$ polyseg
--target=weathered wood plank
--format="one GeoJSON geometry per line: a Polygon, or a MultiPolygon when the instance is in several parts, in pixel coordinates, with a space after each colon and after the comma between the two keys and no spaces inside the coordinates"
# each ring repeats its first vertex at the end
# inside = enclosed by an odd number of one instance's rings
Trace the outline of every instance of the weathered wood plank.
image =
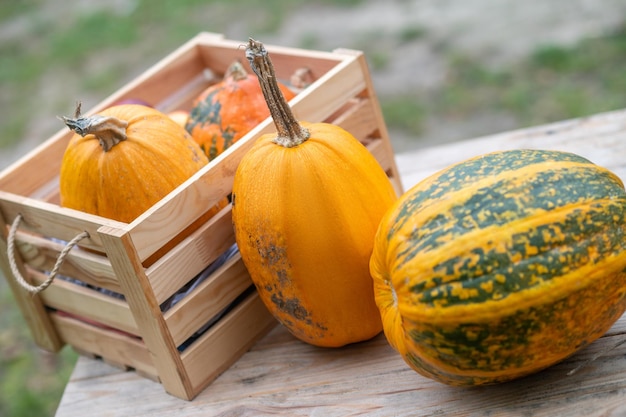
{"type": "Polygon", "coordinates": [[[624,179],[626,178],[626,145],[626,109],[583,118],[564,121],[475,139],[421,150],[396,156],[397,161],[405,189],[415,184],[422,179],[454,163],[489,152],[512,149],[550,149],[577,153],[595,163],[611,170],[624,179]]]}
{"type": "MultiPolygon", "coordinates": [[[[60,405],[57,417],[78,417],[97,410],[108,416],[126,416],[131,410],[134,416],[257,416],[262,415],[319,416],[409,416],[454,415],[481,416],[491,412],[506,416],[619,416],[626,412],[626,343],[587,363],[594,355],[626,338],[625,331],[602,338],[564,362],[532,376],[506,384],[471,389],[445,386],[420,376],[411,370],[389,346],[382,335],[370,341],[336,350],[316,348],[295,340],[283,327],[277,327],[190,403],[165,394],[160,385],[129,372],[123,372],[108,365],[88,358],[80,358],[60,405]],[[585,365],[572,375],[567,374],[581,364],[585,365]]],[[[619,325],[623,330],[626,320],[623,316],[619,325]]]]}

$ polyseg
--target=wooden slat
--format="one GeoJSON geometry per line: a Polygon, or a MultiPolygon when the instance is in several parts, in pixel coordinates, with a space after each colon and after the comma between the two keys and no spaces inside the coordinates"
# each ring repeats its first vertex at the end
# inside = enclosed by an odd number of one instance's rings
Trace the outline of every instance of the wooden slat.
{"type": "Polygon", "coordinates": [[[56,134],[16,161],[0,173],[0,190],[6,192],[24,196],[28,196],[37,192],[40,188],[44,187],[54,178],[59,174],[62,157],[71,135],[68,129],[60,129],[56,134]]]}
{"type": "Polygon", "coordinates": [[[390,169],[393,159],[393,155],[389,155],[385,152],[386,150],[382,144],[382,139],[377,139],[369,142],[366,147],[378,161],[382,168],[386,170],[390,169]]]}
{"type": "MultiPolygon", "coordinates": [[[[347,49],[337,49],[333,51],[340,54],[353,55],[360,66],[358,73],[362,74],[368,95],[369,99],[371,100],[374,119],[379,132],[379,136],[383,139],[382,144],[385,148],[385,154],[392,156],[394,152],[390,137],[376,93],[368,66],[367,61],[363,52],[347,49]]],[[[392,160],[392,164],[388,170],[391,178],[396,179],[399,184],[400,172],[394,160],[392,160]]],[[[399,196],[404,192],[403,188],[397,189],[399,196]]]]}
{"type": "Polygon", "coordinates": [[[356,98],[348,102],[350,103],[340,112],[328,120],[328,122],[339,126],[349,132],[359,140],[363,141],[369,137],[374,131],[378,130],[372,102],[369,98],[356,98]]]}
{"type": "Polygon", "coordinates": [[[374,139],[367,144],[367,148],[377,160],[381,166],[386,172],[399,197],[403,192],[403,185],[400,177],[394,176],[394,172],[396,172],[395,158],[393,154],[389,154],[387,148],[386,148],[382,139],[374,139]]]}
{"type": "Polygon", "coordinates": [[[339,63],[329,71],[319,77],[306,89],[291,100],[290,104],[297,119],[301,121],[314,122],[324,121],[366,88],[366,82],[362,73],[357,57],[346,57],[346,59],[339,63]]]}
{"type": "Polygon", "coordinates": [[[125,227],[125,223],[122,223],[70,209],[62,208],[55,205],[5,192],[0,190],[0,210],[7,221],[12,222],[19,213],[23,218],[18,229],[25,230],[47,237],[52,237],[67,242],[84,231],[89,233],[91,237],[81,241],[80,245],[97,251],[104,252],[97,230],[103,225],[114,227],[125,227]]]}
{"type": "MultiPolygon", "coordinates": [[[[67,254],[59,270],[61,275],[78,279],[88,284],[115,292],[120,293],[121,289],[109,261],[105,256],[80,249],[76,247],[67,254]]],[[[57,242],[27,233],[17,232],[16,237],[16,247],[20,251],[24,263],[35,269],[43,271],[51,271],[58,259],[66,243],[57,242]]]]}
{"type": "Polygon", "coordinates": [[[154,107],[159,110],[166,113],[178,110],[182,110],[191,111],[194,102],[203,91],[210,86],[220,81],[215,74],[205,69],[200,73],[196,75],[183,85],[180,85],[178,89],[175,92],[155,103],[154,107]]]}
{"type": "Polygon", "coordinates": [[[98,104],[94,109],[102,109],[124,98],[140,98],[153,105],[159,105],[160,109],[166,111],[174,108],[164,108],[163,102],[165,98],[176,95],[179,90],[185,89],[190,81],[198,79],[205,67],[204,63],[199,57],[197,47],[198,42],[196,38],[192,38],[174,51],[151,66],[139,76],[122,87],[98,104]]]}
{"type": "Polygon", "coordinates": [[[99,356],[104,357],[115,363],[127,365],[144,373],[156,377],[157,373],[149,352],[145,345],[139,340],[114,331],[99,328],[71,317],[66,317],[58,313],[49,313],[62,339],[77,349],[99,356]]]}
{"type": "Polygon", "coordinates": [[[171,337],[157,301],[128,233],[120,229],[103,226],[99,232],[107,252],[110,257],[113,268],[119,280],[138,327],[141,331],[142,337],[151,354],[157,370],[157,374],[166,390],[179,398],[191,398],[193,394],[193,388],[190,382],[176,346],[171,337]]]}
{"type": "MultiPolygon", "coordinates": [[[[278,80],[288,82],[292,74],[297,70],[304,67],[309,69],[313,78],[317,79],[334,68],[339,63],[347,59],[352,59],[351,55],[345,55],[335,52],[313,51],[274,45],[264,45],[272,58],[278,80]]],[[[195,39],[200,46],[200,54],[206,66],[222,76],[231,63],[236,60],[245,61],[245,40],[241,41],[225,39],[214,34],[205,32],[197,35],[195,39]]]]}
{"type": "MultiPolygon", "coordinates": [[[[62,279],[57,277],[51,285],[39,294],[46,306],[90,320],[97,322],[105,326],[114,328],[134,335],[141,336],[127,303],[122,300],[95,290],[62,279]]],[[[44,282],[49,276],[31,270],[30,275],[34,284],[38,285],[44,282]]]]}
{"type": "Polygon", "coordinates": [[[367,92],[364,97],[358,97],[351,100],[336,114],[331,116],[327,121],[340,126],[352,134],[359,140],[366,145],[368,149],[378,161],[382,167],[388,174],[399,196],[403,191],[402,183],[399,177],[397,167],[392,149],[387,145],[388,139],[386,140],[379,136],[385,131],[377,122],[377,118],[375,108],[375,102],[367,97],[367,92]]]}
{"type": "Polygon", "coordinates": [[[264,306],[257,293],[253,291],[251,295],[197,341],[182,353],[182,357],[194,390],[194,396],[230,366],[260,338],[278,324],[264,306]]]}
{"type": "Polygon", "coordinates": [[[250,278],[240,256],[237,254],[227,262],[194,290],[193,294],[187,296],[164,314],[168,327],[176,345],[179,346],[212,319],[217,316],[248,288],[252,285],[250,278]]]}
{"type": "Polygon", "coordinates": [[[231,206],[228,205],[169,252],[147,269],[146,272],[158,303],[162,303],[203,270],[231,247],[235,241],[231,217],[231,206]]]}
{"type": "Polygon", "coordinates": [[[32,193],[27,195],[28,197],[46,202],[52,204],[56,205],[60,205],[59,176],[54,177],[44,185],[32,193]]]}

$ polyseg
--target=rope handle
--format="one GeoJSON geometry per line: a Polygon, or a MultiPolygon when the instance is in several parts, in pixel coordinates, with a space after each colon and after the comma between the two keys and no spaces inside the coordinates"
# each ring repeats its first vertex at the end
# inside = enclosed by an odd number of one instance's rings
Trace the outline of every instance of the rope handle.
{"type": "Polygon", "coordinates": [[[9,231],[8,240],[7,253],[11,270],[17,283],[27,291],[32,294],[36,294],[46,289],[53,281],[56,277],[61,266],[72,248],[81,240],[89,237],[89,233],[85,231],[75,237],[67,243],[60,253],[55,264],[46,281],[37,286],[34,286],[27,282],[19,271],[15,258],[15,236],[19,225],[22,219],[22,215],[18,214],[14,220],[9,231]]]}

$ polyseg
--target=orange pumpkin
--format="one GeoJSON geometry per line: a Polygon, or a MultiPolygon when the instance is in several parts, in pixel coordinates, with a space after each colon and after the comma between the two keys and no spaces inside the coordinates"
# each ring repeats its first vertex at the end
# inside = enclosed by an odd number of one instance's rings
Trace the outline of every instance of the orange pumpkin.
{"type": "MultiPolygon", "coordinates": [[[[60,175],[60,202],[62,206],[124,222],[130,222],[172,191],[208,163],[208,159],[182,126],[163,113],[143,105],[127,104],[112,106],[93,116],[81,117],[79,107],[74,118],[63,117],[65,124],[76,133],[69,142],[62,160],[60,175]]],[[[218,205],[222,207],[228,202],[224,201],[218,205]]]]}
{"type": "MultiPolygon", "coordinates": [[[[270,115],[257,78],[254,74],[248,74],[240,62],[236,60],[228,69],[222,81],[209,87],[198,96],[193,105],[185,127],[211,161],[270,115]]],[[[287,101],[296,96],[286,85],[278,84],[287,101]]]]}
{"type": "Polygon", "coordinates": [[[338,126],[324,123],[298,123],[275,83],[276,78],[267,53],[261,44],[251,40],[246,52],[261,82],[278,134],[263,135],[243,157],[234,177],[232,215],[237,243],[243,260],[265,305],[290,332],[301,340],[317,346],[336,347],[369,339],[382,331],[381,319],[374,300],[373,285],[368,266],[377,227],[383,215],[396,199],[395,191],[389,179],[375,158],[354,136],[338,126]]]}

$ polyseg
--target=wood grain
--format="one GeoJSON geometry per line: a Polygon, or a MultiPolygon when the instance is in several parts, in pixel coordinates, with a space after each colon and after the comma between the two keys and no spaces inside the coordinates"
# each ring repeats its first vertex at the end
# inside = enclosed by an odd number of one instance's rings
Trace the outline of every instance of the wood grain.
{"type": "Polygon", "coordinates": [[[492,135],[462,142],[462,146],[456,143],[398,155],[396,159],[405,188],[411,187],[422,179],[454,163],[489,152],[513,149],[549,149],[576,153],[599,165],[611,170],[624,180],[626,175],[626,109],[583,118],[563,121],[551,124],[492,135]]]}
{"type": "Polygon", "coordinates": [[[98,409],[105,416],[125,416],[132,411],[134,416],[255,416],[274,415],[297,416],[485,416],[623,416],[626,409],[626,345],[616,347],[568,377],[568,372],[626,337],[623,317],[620,332],[602,338],[564,362],[532,376],[505,384],[478,388],[449,387],[422,377],[410,369],[390,347],[382,334],[367,342],[333,350],[312,347],[294,339],[283,327],[277,327],[192,401],[186,402],[163,393],[159,385],[128,372],[122,372],[101,362],[86,358],[80,359],[58,409],[57,417],[79,417],[98,409]]]}
{"type": "MultiPolygon", "coordinates": [[[[363,416],[583,416],[587,417],[626,416],[626,314],[601,338],[566,360],[539,373],[505,384],[474,388],[449,387],[423,377],[412,371],[389,345],[382,334],[369,341],[338,349],[315,348],[296,340],[281,325],[275,328],[193,400],[189,402],[165,394],[160,385],[130,372],[123,372],[100,361],[80,357],[59,406],[57,417],[100,416],[174,416],[180,417],[221,416],[363,416]]],[[[449,164],[483,153],[501,149],[528,148],[560,149],[580,154],[626,178],[626,111],[619,111],[476,139],[400,155],[397,158],[403,183],[408,187],[449,164]]]]}
{"type": "Polygon", "coordinates": [[[195,289],[193,297],[185,297],[177,304],[164,313],[169,330],[176,345],[179,346],[213,318],[218,315],[241,294],[252,285],[250,278],[238,253],[223,265],[208,279],[203,282],[195,289]]]}

